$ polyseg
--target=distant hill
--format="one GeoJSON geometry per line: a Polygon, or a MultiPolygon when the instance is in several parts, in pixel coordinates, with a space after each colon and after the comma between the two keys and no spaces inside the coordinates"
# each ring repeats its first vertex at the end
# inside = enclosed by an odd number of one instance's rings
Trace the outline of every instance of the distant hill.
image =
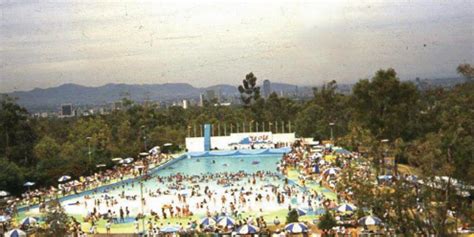
{"type": "MultiPolygon", "coordinates": [[[[69,83],[57,87],[53,87],[44,89],[36,88],[30,91],[18,91],[7,94],[18,99],[17,102],[32,112],[46,110],[57,110],[61,104],[70,103],[76,106],[93,105],[102,105],[117,101],[124,97],[129,97],[133,100],[139,102],[147,100],[156,101],[174,101],[184,99],[198,99],[201,93],[206,93],[207,90],[212,90],[219,91],[220,94],[227,97],[238,96],[238,90],[236,86],[221,84],[202,88],[198,88],[186,83],[146,84],[139,85],[135,84],[107,84],[103,86],[95,87],[90,87],[69,83]]],[[[280,83],[273,83],[272,89],[278,92],[282,91],[286,93],[293,92],[297,86],[293,85],[280,83]]]]}
{"type": "MultiPolygon", "coordinates": [[[[236,86],[221,84],[202,88],[198,88],[186,83],[168,83],[164,84],[107,84],[103,86],[95,87],[90,87],[74,84],[64,84],[60,86],[43,89],[36,88],[30,91],[19,91],[7,94],[18,99],[18,103],[32,112],[46,110],[57,110],[61,104],[67,103],[71,103],[76,106],[91,105],[102,105],[117,101],[126,96],[135,101],[141,102],[146,100],[159,101],[174,101],[184,99],[198,99],[200,94],[210,90],[218,91],[222,96],[227,97],[238,96],[238,90],[236,86]]],[[[306,86],[299,86],[283,83],[276,83],[272,82],[271,87],[272,91],[289,96],[312,96],[312,87],[306,86]]],[[[417,79],[413,81],[420,89],[432,87],[450,87],[465,81],[461,78],[444,78],[442,79],[417,79]]],[[[352,86],[351,84],[338,84],[338,90],[344,93],[350,93],[352,86]]]]}

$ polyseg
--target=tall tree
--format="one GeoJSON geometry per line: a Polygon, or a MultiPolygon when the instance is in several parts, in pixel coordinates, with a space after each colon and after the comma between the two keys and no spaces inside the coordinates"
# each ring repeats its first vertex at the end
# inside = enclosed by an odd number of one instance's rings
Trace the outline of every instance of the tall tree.
{"type": "Polygon", "coordinates": [[[379,70],[371,80],[365,79],[360,81],[354,85],[352,98],[354,113],[354,119],[363,126],[369,129],[374,136],[378,139],[387,139],[394,140],[400,137],[405,140],[413,139],[416,133],[415,128],[415,122],[420,111],[418,106],[419,96],[418,92],[414,84],[410,82],[400,82],[394,69],[390,69],[384,70],[379,70]]]}
{"type": "Polygon", "coordinates": [[[464,77],[470,82],[472,82],[474,78],[474,68],[469,64],[460,64],[457,68],[457,72],[463,76],[464,77]]]}
{"type": "Polygon", "coordinates": [[[260,99],[260,87],[257,86],[257,79],[251,71],[249,74],[247,74],[241,85],[239,85],[238,89],[241,95],[241,99],[244,105],[247,106],[251,105],[253,103],[259,99],[260,99]]]}

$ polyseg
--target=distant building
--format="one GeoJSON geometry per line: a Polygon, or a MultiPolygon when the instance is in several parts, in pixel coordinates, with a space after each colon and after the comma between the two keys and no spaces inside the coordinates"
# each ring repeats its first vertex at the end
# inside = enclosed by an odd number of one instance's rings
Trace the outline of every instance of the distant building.
{"type": "Polygon", "coordinates": [[[268,80],[264,80],[263,83],[263,96],[264,98],[268,98],[270,96],[271,92],[271,82],[268,80]]]}
{"type": "Polygon", "coordinates": [[[73,104],[62,104],[61,107],[61,117],[70,117],[74,116],[74,111],[72,105],[73,104]]]}
{"type": "Polygon", "coordinates": [[[206,100],[208,101],[212,101],[216,99],[218,100],[217,96],[216,95],[216,91],[214,90],[206,90],[206,100]]]}
{"type": "Polygon", "coordinates": [[[204,96],[203,94],[200,94],[199,99],[199,106],[202,107],[204,106],[204,99],[205,101],[204,96]]]}
{"type": "Polygon", "coordinates": [[[188,107],[188,103],[189,105],[188,100],[184,99],[182,102],[182,105],[183,109],[187,109],[188,107]]]}

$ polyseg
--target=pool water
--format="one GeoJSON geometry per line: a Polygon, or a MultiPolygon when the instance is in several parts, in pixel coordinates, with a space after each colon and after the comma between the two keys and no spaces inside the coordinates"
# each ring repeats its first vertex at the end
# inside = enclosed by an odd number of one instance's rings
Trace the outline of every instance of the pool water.
{"type": "MultiPolygon", "coordinates": [[[[149,214],[152,211],[159,211],[164,204],[177,203],[176,196],[179,193],[187,196],[193,188],[197,188],[202,191],[205,187],[209,187],[216,196],[229,195],[232,189],[237,188],[244,188],[247,190],[253,190],[257,193],[266,194],[270,194],[271,188],[267,185],[273,185],[279,187],[283,187],[285,181],[278,176],[277,165],[281,158],[281,154],[267,154],[263,155],[238,155],[224,156],[186,157],[181,158],[163,166],[150,171],[151,178],[143,183],[143,191],[147,201],[144,211],[149,214]],[[265,176],[263,179],[257,179],[255,184],[250,184],[250,177],[231,181],[226,184],[219,184],[216,179],[197,182],[187,180],[179,183],[179,187],[175,188],[176,182],[168,182],[165,177],[178,174],[189,176],[222,173],[236,173],[241,171],[247,174],[253,174],[259,172],[270,172],[276,175],[265,176]],[[158,190],[167,191],[167,194],[157,195],[150,195],[158,190]],[[160,180],[158,176],[164,178],[160,180]]],[[[103,200],[113,197],[119,200],[119,204],[111,208],[118,213],[118,208],[126,206],[130,208],[131,214],[134,215],[140,212],[140,204],[139,200],[140,190],[140,184],[136,180],[132,179],[126,181],[122,184],[115,184],[96,189],[99,191],[95,194],[87,193],[92,199],[84,199],[85,193],[69,196],[60,201],[65,208],[67,213],[85,215],[93,210],[93,199],[99,199],[103,200]],[[134,198],[126,200],[118,197],[121,193],[134,198]],[[74,205],[77,201],[81,205],[74,205]]],[[[249,199],[248,208],[254,207],[260,209],[269,211],[287,207],[286,204],[281,207],[277,208],[275,206],[257,202],[249,199]]],[[[209,206],[209,211],[218,211],[225,207],[217,202],[209,206]]],[[[188,200],[188,204],[193,208],[205,197],[188,200]]],[[[206,210],[202,209],[195,209],[194,212],[203,216],[206,210]]],[[[100,209],[102,213],[110,208],[102,203],[100,209]]]]}
{"type": "Polygon", "coordinates": [[[160,176],[167,176],[179,173],[183,175],[199,175],[207,173],[219,173],[226,172],[235,173],[243,170],[246,173],[256,173],[257,171],[272,172],[277,172],[277,164],[281,158],[281,155],[271,154],[273,155],[249,155],[227,156],[215,156],[186,158],[153,173],[153,176],[159,175],[160,176]]]}

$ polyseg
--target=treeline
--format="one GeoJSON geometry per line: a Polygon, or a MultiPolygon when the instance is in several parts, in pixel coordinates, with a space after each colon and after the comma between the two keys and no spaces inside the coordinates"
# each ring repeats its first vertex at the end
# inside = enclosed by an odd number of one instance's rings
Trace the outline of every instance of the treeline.
{"type": "MultiPolygon", "coordinates": [[[[191,107],[186,110],[180,107],[158,108],[151,105],[140,105],[124,99],[124,109],[107,114],[76,118],[31,118],[26,110],[16,104],[14,99],[7,97],[1,98],[0,117],[0,190],[7,190],[17,195],[26,189],[21,185],[26,181],[36,182],[38,187],[55,185],[58,177],[67,174],[75,178],[95,172],[97,163],[112,166],[111,158],[135,156],[146,148],[169,143],[183,146],[185,138],[192,126],[207,123],[219,124],[268,123],[275,121],[289,122],[298,136],[319,139],[329,139],[331,124],[337,142],[352,149],[368,149],[376,157],[380,139],[388,139],[399,162],[408,163],[410,154],[419,153],[420,161],[412,164],[424,168],[423,156],[434,156],[433,159],[444,159],[450,153],[449,167],[444,170],[429,169],[428,172],[435,172],[471,182],[474,178],[473,156],[474,102],[474,86],[471,80],[450,90],[436,88],[420,92],[413,83],[400,81],[393,69],[379,71],[370,79],[360,80],[354,87],[351,95],[336,93],[337,83],[332,81],[319,88],[314,88],[314,98],[309,101],[301,102],[279,97],[274,93],[264,100],[260,95],[254,74],[248,74],[239,88],[245,106],[215,106],[210,102],[201,107],[191,107]]],[[[472,79],[472,67],[470,72],[460,71],[467,79],[472,79]]]]}

